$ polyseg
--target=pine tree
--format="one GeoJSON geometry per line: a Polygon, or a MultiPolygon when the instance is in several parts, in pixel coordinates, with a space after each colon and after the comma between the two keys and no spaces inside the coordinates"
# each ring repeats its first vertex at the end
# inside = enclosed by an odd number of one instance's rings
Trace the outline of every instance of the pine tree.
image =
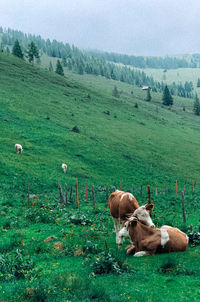
{"type": "Polygon", "coordinates": [[[23,59],[23,54],[18,40],[16,40],[13,47],[12,52],[12,54],[22,59],[23,59]]]}
{"type": "Polygon", "coordinates": [[[150,102],[152,98],[150,93],[150,89],[151,88],[147,89],[147,94],[146,101],[150,102]]]}
{"type": "Polygon", "coordinates": [[[117,98],[121,97],[120,96],[119,92],[116,86],[114,86],[114,88],[112,92],[112,95],[117,98]]]}
{"type": "Polygon", "coordinates": [[[34,42],[32,41],[28,46],[27,54],[28,60],[29,62],[33,64],[34,60],[34,58],[38,58],[37,59],[39,58],[39,53],[37,48],[34,42]]]}
{"type": "Polygon", "coordinates": [[[195,115],[199,116],[200,114],[200,105],[199,100],[197,95],[196,95],[193,109],[195,115]]]}
{"type": "Polygon", "coordinates": [[[163,98],[162,96],[163,105],[164,105],[168,106],[173,105],[173,99],[167,86],[168,85],[166,85],[163,92],[163,98]]]}
{"type": "Polygon", "coordinates": [[[57,60],[56,71],[55,72],[60,75],[64,76],[64,73],[63,68],[60,62],[60,60],[57,60]]]}

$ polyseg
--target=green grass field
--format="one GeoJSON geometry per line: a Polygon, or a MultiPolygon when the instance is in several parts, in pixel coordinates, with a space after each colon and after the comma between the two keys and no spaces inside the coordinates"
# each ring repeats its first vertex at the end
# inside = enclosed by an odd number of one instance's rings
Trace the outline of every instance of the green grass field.
{"type": "Polygon", "coordinates": [[[175,98],[172,109],[162,107],[160,94],[152,93],[152,103],[145,102],[146,94],[139,88],[99,77],[75,75],[65,70],[65,78],[31,65],[12,56],[0,53],[0,133],[1,145],[0,186],[0,225],[1,229],[0,246],[0,301],[136,301],[140,302],[175,301],[198,301],[200,292],[199,246],[190,246],[187,252],[158,255],[137,259],[126,255],[124,249],[120,250],[116,247],[112,221],[107,207],[106,184],[109,188],[109,192],[121,182],[123,190],[130,191],[132,183],[134,187],[134,194],[141,205],[147,202],[146,184],[151,184],[152,200],[155,204],[153,219],[157,226],[168,224],[178,227],[187,233],[191,224],[196,233],[199,225],[200,169],[199,157],[200,139],[200,129],[199,118],[192,113],[193,101],[188,99],[175,98]],[[72,203],[63,208],[58,199],[57,178],[63,187],[67,184],[69,201],[69,188],[73,186],[72,203]],[[27,180],[29,180],[30,193],[39,195],[39,204],[31,205],[27,203],[27,180]],[[186,183],[185,205],[187,217],[186,225],[182,223],[181,192],[186,183]],[[79,182],[80,210],[75,207],[75,182],[77,178],[79,182]],[[92,206],[91,185],[95,184],[96,210],[92,206]],[[21,143],[24,150],[22,154],[15,154],[14,143],[21,143]],[[85,203],[85,183],[89,182],[89,205],[85,203]],[[113,98],[112,91],[115,84],[119,90],[121,98],[113,98]],[[65,175],[61,168],[62,162],[66,162],[69,167],[65,175]],[[48,243],[43,242],[49,236],[57,237],[48,243]],[[178,179],[178,195],[175,194],[175,183],[178,179]],[[143,196],[139,195],[141,183],[143,187],[143,196]],[[158,196],[154,195],[155,184],[158,189],[158,196]],[[72,131],[75,126],[79,129],[79,133],[72,131]],[[192,193],[192,182],[196,183],[192,193]],[[165,183],[169,193],[165,194],[165,183]]]}

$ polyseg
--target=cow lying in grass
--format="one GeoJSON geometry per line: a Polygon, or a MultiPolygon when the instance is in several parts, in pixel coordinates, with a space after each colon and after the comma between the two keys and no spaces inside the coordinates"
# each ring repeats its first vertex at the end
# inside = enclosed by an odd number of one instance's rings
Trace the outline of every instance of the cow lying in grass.
{"type": "Polygon", "coordinates": [[[108,203],[111,215],[113,219],[116,235],[116,242],[119,246],[123,245],[119,242],[119,236],[120,226],[123,227],[125,222],[132,216],[135,210],[137,210],[136,214],[138,215],[138,219],[142,221],[144,223],[150,226],[154,226],[154,225],[150,217],[151,212],[154,206],[153,204],[149,204],[145,206],[139,207],[139,205],[137,201],[134,196],[130,193],[117,190],[115,192],[111,193],[110,197],[109,195],[108,203]]]}
{"type": "Polygon", "coordinates": [[[134,254],[134,256],[139,256],[150,255],[158,253],[163,253],[185,251],[188,246],[188,239],[187,235],[178,229],[168,226],[164,226],[159,229],[157,228],[152,228],[140,222],[137,217],[133,216],[126,223],[119,233],[119,243],[122,244],[124,237],[128,237],[132,241],[133,245],[127,247],[127,254],[134,254]]]}

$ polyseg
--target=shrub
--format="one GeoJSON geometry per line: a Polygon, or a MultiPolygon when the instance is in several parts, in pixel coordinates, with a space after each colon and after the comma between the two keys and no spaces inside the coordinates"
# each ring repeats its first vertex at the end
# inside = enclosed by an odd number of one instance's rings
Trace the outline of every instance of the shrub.
{"type": "Polygon", "coordinates": [[[89,265],[91,268],[91,273],[92,275],[101,274],[106,274],[113,273],[120,274],[124,272],[134,272],[129,267],[122,259],[123,258],[120,259],[119,255],[114,255],[110,253],[104,252],[101,253],[93,258],[86,258],[86,264],[90,264],[89,265]]]}
{"type": "Polygon", "coordinates": [[[80,131],[78,127],[76,126],[75,125],[72,129],[72,131],[76,133],[80,133],[80,131]]]}
{"type": "Polygon", "coordinates": [[[185,267],[186,266],[178,262],[178,261],[174,259],[170,259],[170,258],[165,261],[164,262],[158,270],[159,273],[165,273],[163,274],[170,273],[174,275],[191,275],[195,273],[191,271],[191,270],[185,267]]]}
{"type": "Polygon", "coordinates": [[[195,246],[200,245],[200,232],[197,232],[191,231],[187,233],[187,234],[189,238],[189,243],[193,246],[195,246]]]}

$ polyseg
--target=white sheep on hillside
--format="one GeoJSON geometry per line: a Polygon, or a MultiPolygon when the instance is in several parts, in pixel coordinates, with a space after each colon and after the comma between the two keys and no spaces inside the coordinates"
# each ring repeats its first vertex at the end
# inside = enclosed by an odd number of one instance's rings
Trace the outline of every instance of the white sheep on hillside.
{"type": "Polygon", "coordinates": [[[15,144],[16,153],[22,153],[23,149],[21,145],[19,144],[15,144]]]}
{"type": "Polygon", "coordinates": [[[67,167],[68,166],[64,163],[62,163],[62,168],[64,173],[66,173],[67,167]]]}

